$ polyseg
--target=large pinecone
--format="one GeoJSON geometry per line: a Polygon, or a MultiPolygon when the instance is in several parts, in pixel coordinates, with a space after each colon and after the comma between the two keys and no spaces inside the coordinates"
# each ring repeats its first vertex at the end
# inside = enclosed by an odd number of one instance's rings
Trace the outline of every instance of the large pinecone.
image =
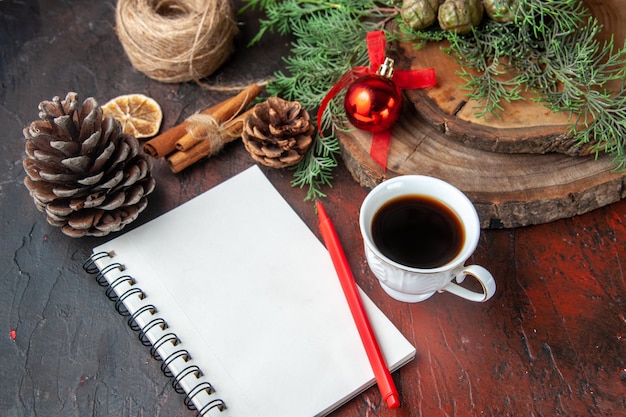
{"type": "Polygon", "coordinates": [[[290,102],[277,97],[271,97],[267,101],[257,104],[244,121],[242,136],[242,140],[246,149],[254,159],[264,165],[276,168],[283,168],[297,164],[305,155],[312,143],[312,134],[315,128],[311,121],[308,113],[299,102],[290,102]]]}
{"type": "Polygon", "coordinates": [[[103,117],[102,109],[94,98],[88,98],[80,106],[77,93],[68,93],[64,101],[55,96],[51,101],[44,101],[39,104],[39,120],[35,120],[23,131],[26,142],[26,157],[22,163],[27,175],[24,181],[38,209],[46,214],[49,223],[62,228],[63,233],[72,237],[91,236],[104,236],[111,232],[118,231],[134,220],[147,205],[146,196],[154,190],[155,182],[151,176],[149,159],[140,151],[139,142],[134,136],[122,133],[121,123],[110,117],[103,117]]]}

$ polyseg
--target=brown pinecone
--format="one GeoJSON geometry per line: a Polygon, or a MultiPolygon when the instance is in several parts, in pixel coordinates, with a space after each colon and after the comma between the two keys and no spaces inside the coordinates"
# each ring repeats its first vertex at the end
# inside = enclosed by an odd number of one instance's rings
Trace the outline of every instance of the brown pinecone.
{"type": "Polygon", "coordinates": [[[277,97],[271,97],[266,101],[255,106],[251,114],[247,116],[244,122],[242,134],[242,140],[246,149],[257,162],[270,167],[283,168],[297,164],[302,159],[313,142],[312,137],[315,128],[311,121],[308,113],[299,102],[290,102],[277,97]]]}
{"type": "Polygon", "coordinates": [[[103,236],[122,229],[125,225],[133,221],[147,205],[146,196],[153,191],[155,184],[150,172],[149,160],[140,150],[138,141],[134,136],[122,133],[121,123],[110,117],[103,117],[102,109],[94,98],[88,98],[80,106],[77,93],[68,93],[64,101],[55,96],[52,101],[42,101],[39,105],[39,120],[35,120],[23,131],[26,142],[26,157],[22,163],[27,175],[24,181],[38,209],[46,214],[49,223],[62,228],[63,233],[72,237],[91,236],[103,236]]]}

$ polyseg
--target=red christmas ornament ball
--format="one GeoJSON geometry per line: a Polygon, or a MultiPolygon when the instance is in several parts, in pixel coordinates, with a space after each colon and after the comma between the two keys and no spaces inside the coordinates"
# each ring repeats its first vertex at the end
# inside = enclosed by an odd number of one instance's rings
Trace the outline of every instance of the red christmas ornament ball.
{"type": "Polygon", "coordinates": [[[402,107],[402,93],[392,80],[383,76],[375,74],[371,74],[360,77],[353,83],[347,89],[344,101],[344,107],[349,121],[356,127],[363,130],[376,133],[388,130],[396,122],[400,115],[402,107]]]}

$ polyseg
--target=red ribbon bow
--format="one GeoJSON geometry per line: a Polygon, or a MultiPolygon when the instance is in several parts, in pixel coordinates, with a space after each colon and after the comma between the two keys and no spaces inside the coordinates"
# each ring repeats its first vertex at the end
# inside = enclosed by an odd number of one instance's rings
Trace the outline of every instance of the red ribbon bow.
{"type": "MultiPolygon", "coordinates": [[[[366,38],[370,67],[361,66],[353,68],[341,77],[339,81],[332,87],[321,102],[317,117],[318,131],[321,132],[321,120],[328,104],[333,97],[360,77],[369,74],[376,73],[379,68],[383,63],[385,59],[386,38],[383,31],[375,31],[367,33],[366,38]]],[[[401,90],[422,88],[427,87],[434,86],[436,82],[435,72],[433,68],[409,70],[394,70],[392,80],[401,90]]],[[[386,131],[374,133],[370,150],[370,155],[385,171],[388,150],[391,137],[391,128],[386,131]]]]}

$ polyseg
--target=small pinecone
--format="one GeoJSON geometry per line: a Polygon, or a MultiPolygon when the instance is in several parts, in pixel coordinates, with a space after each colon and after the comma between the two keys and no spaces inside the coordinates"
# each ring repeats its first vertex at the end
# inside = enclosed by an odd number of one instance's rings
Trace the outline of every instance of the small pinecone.
{"type": "Polygon", "coordinates": [[[311,121],[308,113],[299,102],[290,102],[277,97],[271,97],[266,101],[255,106],[252,112],[245,118],[242,134],[242,140],[246,149],[254,160],[266,166],[277,168],[289,167],[298,163],[302,159],[313,142],[312,135],[315,128],[311,121]]]}
{"type": "Polygon", "coordinates": [[[94,98],[85,99],[81,107],[76,93],[68,93],[64,101],[55,96],[52,101],[44,101],[39,104],[39,120],[35,120],[23,131],[26,142],[26,157],[22,163],[27,175],[24,181],[38,209],[46,214],[49,223],[62,228],[63,233],[72,237],[91,236],[103,236],[119,230],[137,218],[147,205],[146,196],[154,190],[155,182],[151,176],[149,160],[140,150],[139,143],[134,136],[123,133],[120,123],[111,117],[103,117],[102,110],[94,98]]]}

